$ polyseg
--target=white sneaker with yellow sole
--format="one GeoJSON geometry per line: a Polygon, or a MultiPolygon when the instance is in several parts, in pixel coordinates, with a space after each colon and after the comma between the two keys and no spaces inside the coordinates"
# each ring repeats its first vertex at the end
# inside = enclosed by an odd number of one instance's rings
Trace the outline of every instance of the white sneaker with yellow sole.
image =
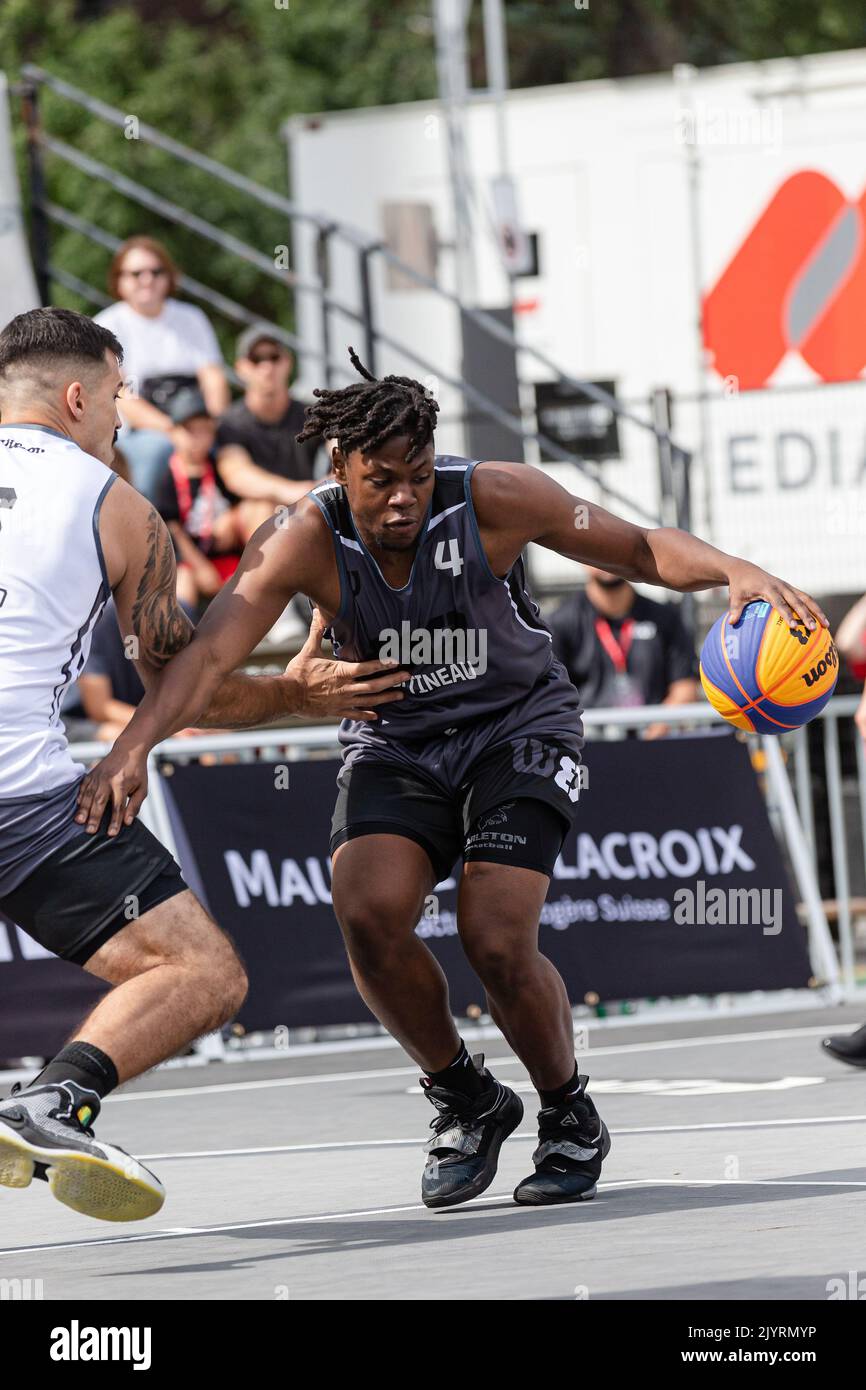
{"type": "Polygon", "coordinates": [[[98,1097],[71,1082],[37,1087],[23,1091],[16,1085],[11,1096],[0,1104],[0,1186],[19,1189],[29,1186],[34,1177],[46,1180],[55,1198],[74,1210],[98,1219],[119,1222],[139,1220],[155,1214],[163,1207],[166,1192],[158,1178],[143,1165],[120,1148],[96,1140],[89,1125],[100,1109],[98,1097]]]}

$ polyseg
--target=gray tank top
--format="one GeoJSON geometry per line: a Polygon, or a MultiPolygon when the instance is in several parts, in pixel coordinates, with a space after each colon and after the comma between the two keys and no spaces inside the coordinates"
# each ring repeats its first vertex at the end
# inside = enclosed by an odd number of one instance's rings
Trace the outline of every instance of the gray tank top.
{"type": "Polygon", "coordinates": [[[408,582],[399,590],[391,587],[358,535],[343,487],[323,483],[310,494],[325,516],[332,534],[341,587],[341,606],[331,627],[336,654],[342,659],[357,661],[392,656],[413,673],[403,701],[384,706],[374,732],[368,723],[344,721],[340,735],[342,743],[432,738],[496,716],[513,707],[520,712],[520,727],[579,730],[580,701],[560,662],[553,656],[552,637],[526,587],[523,559],[519,557],[504,579],[492,574],[482,544],[469,486],[476,463],[446,455],[435,457],[435,485],[408,582]]]}

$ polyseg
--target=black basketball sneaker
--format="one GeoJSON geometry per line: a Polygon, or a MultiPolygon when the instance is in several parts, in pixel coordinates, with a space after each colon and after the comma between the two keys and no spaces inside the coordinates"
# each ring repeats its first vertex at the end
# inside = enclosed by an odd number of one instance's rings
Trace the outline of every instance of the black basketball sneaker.
{"type": "Polygon", "coordinates": [[[422,1200],[427,1207],[436,1208],[457,1205],[480,1195],[492,1182],[497,1169],[499,1151],[503,1142],[520,1123],[524,1113],[522,1101],[514,1092],[496,1080],[483,1066],[484,1058],[481,1053],[471,1059],[486,1086],[478,1097],[471,1099],[460,1093],[435,1086],[425,1076],[420,1080],[425,1093],[439,1113],[431,1123],[433,1136],[426,1146],[428,1157],[422,1176],[422,1200]]]}
{"type": "Polygon", "coordinates": [[[586,1093],[587,1076],[579,1076],[577,1090],[560,1105],[543,1109],[538,1113],[539,1143],[533,1155],[535,1173],[521,1182],[514,1191],[514,1199],[518,1204],[539,1205],[589,1200],[595,1196],[602,1163],[611,1146],[609,1133],[592,1100],[586,1093]]]}
{"type": "Polygon", "coordinates": [[[850,1035],[832,1035],[823,1039],[821,1045],[823,1050],[838,1060],[857,1067],[866,1067],[866,1024],[850,1035]]]}
{"type": "Polygon", "coordinates": [[[0,1185],[11,1188],[27,1188],[34,1177],[46,1180],[55,1198],[78,1212],[99,1219],[120,1222],[143,1219],[161,1210],[166,1193],[158,1178],[121,1148],[96,1141],[90,1124],[99,1112],[99,1097],[70,1081],[59,1085],[36,1086],[23,1092],[17,1084],[11,1096],[0,1104],[0,1185]]]}

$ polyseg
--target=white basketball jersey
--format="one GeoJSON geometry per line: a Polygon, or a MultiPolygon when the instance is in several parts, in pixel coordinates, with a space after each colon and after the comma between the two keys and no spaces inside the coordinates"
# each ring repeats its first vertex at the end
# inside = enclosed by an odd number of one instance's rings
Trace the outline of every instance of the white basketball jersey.
{"type": "Polygon", "coordinates": [[[98,531],[99,506],[116,477],[111,470],[62,434],[40,426],[0,425],[0,800],[45,795],[79,778],[85,769],[71,758],[59,712],[65,690],[77,677],[87,660],[92,632],[110,592],[98,531]]]}

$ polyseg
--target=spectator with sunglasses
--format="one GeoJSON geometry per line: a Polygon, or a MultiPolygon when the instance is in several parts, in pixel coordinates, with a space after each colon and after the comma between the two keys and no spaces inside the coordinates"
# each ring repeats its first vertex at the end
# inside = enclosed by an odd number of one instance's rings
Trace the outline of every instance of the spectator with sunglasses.
{"type": "Polygon", "coordinates": [[[119,403],[124,426],[119,441],[129,462],[132,484],[153,501],[166,472],[172,451],[170,401],[181,389],[200,389],[210,414],[217,417],[230,402],[230,392],[218,342],[209,320],[199,307],[174,299],[180,273],[166,250],[158,241],[146,236],[134,236],[123,243],[113,257],[108,276],[108,288],[117,301],[94,317],[111,330],[123,345],[126,390],[119,403]]]}
{"type": "Polygon", "coordinates": [[[238,336],[235,369],[245,388],[243,397],[229,406],[220,419],[217,434],[217,466],[222,485],[232,500],[263,504],[267,512],[277,505],[293,505],[316,484],[316,457],[320,446],[314,441],[298,444],[295,437],[304,427],[304,404],[293,398],[289,384],[294,365],[294,355],[274,327],[261,323],[253,325],[238,336]]]}

